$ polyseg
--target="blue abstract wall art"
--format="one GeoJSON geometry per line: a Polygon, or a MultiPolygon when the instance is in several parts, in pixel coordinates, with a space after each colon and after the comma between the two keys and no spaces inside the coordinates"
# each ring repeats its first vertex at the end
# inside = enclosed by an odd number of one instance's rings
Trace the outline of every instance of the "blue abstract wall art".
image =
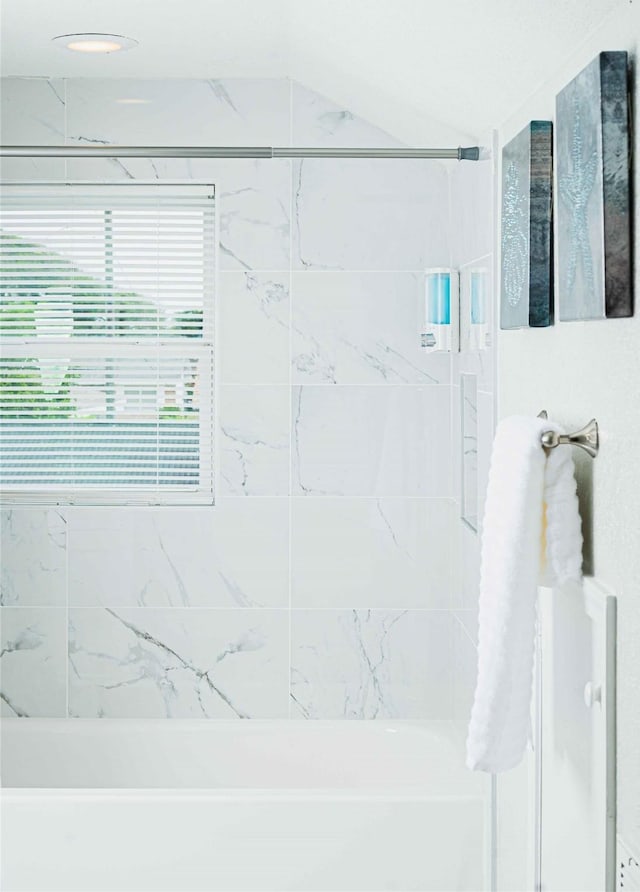
{"type": "Polygon", "coordinates": [[[557,171],[558,198],[557,207],[558,296],[560,321],[630,316],[633,312],[631,274],[629,116],[627,52],[616,51],[602,53],[559,93],[556,99],[557,171]]]}
{"type": "Polygon", "coordinates": [[[505,146],[502,153],[502,224],[501,247],[501,304],[500,323],[502,330],[526,327],[544,327],[552,324],[553,310],[552,205],[552,124],[548,121],[533,121],[505,146]]]}

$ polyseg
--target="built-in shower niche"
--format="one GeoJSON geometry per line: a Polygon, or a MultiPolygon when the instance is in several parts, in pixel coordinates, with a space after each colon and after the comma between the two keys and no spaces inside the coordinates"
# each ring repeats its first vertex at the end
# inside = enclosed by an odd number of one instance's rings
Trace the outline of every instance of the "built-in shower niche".
{"type": "Polygon", "coordinates": [[[461,374],[460,420],[461,426],[461,469],[462,473],[461,488],[461,518],[472,530],[477,531],[478,527],[478,426],[477,397],[478,391],[476,374],[461,374]]]}

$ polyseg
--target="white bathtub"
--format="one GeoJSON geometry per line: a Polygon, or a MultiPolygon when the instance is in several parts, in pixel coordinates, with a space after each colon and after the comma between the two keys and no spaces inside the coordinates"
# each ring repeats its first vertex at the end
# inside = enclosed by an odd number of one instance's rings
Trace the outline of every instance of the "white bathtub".
{"type": "Polygon", "coordinates": [[[406,890],[488,890],[489,802],[487,779],[465,770],[459,732],[447,722],[244,722],[44,720],[8,720],[2,725],[2,891],[75,892],[158,892],[308,890],[406,890]]]}

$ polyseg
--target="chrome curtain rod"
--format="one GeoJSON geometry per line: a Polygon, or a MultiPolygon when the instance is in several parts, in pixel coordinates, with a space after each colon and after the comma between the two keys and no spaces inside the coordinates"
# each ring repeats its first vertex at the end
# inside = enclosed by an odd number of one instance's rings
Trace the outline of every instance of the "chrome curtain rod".
{"type": "Polygon", "coordinates": [[[369,148],[281,147],[215,147],[185,146],[170,147],[160,146],[82,145],[49,145],[33,146],[1,145],[0,157],[80,157],[84,158],[99,157],[210,158],[260,158],[269,159],[276,158],[417,159],[446,159],[479,161],[479,147],[437,148],[369,148]]]}

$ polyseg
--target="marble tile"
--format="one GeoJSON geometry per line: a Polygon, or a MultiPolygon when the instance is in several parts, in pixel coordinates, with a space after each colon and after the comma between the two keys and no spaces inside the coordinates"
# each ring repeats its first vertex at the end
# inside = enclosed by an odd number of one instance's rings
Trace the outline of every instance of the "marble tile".
{"type": "Polygon", "coordinates": [[[247,161],[234,160],[213,165],[205,162],[192,162],[192,174],[194,178],[212,179],[217,188],[220,232],[220,268],[224,270],[286,270],[290,264],[290,212],[291,162],[287,160],[247,161]]]}
{"type": "Polygon", "coordinates": [[[456,617],[474,646],[478,645],[478,611],[477,607],[474,609],[463,609],[454,611],[456,617]]]}
{"type": "Polygon", "coordinates": [[[454,506],[449,500],[437,499],[346,498],[317,499],[295,498],[292,509],[292,603],[297,607],[445,608],[450,606],[451,576],[451,547],[454,506]]]}
{"type": "Polygon", "coordinates": [[[449,611],[315,610],[293,610],[292,615],[291,692],[293,716],[298,717],[332,719],[344,718],[361,719],[449,719],[452,712],[452,680],[451,665],[453,626],[454,620],[449,611]]]}
{"type": "Polygon", "coordinates": [[[450,448],[450,399],[448,387],[433,386],[421,387],[393,386],[386,387],[346,386],[341,387],[306,386],[293,388],[292,408],[293,420],[292,440],[293,490],[297,495],[406,496],[450,497],[451,493],[450,448]]]}
{"type": "Polygon", "coordinates": [[[287,644],[288,620],[286,611],[247,610],[71,609],[70,614],[69,639],[69,713],[76,717],[194,718],[284,718],[288,711],[287,644]]]}
{"type": "Polygon", "coordinates": [[[326,97],[294,81],[291,89],[292,144],[296,146],[385,147],[399,147],[401,143],[386,132],[355,115],[349,110],[337,105],[326,97]]]}
{"type": "MultiPolygon", "coordinates": [[[[495,427],[495,399],[494,394],[478,390],[476,409],[477,418],[476,425],[476,447],[477,479],[476,483],[477,517],[477,531],[481,532],[484,509],[495,427]]],[[[462,423],[461,388],[455,385],[451,388],[452,410],[452,454],[457,457],[454,472],[454,497],[460,504],[462,499],[462,468],[460,458],[462,451],[462,423]]],[[[461,380],[461,376],[456,380],[461,380]]]]}
{"type": "Polygon", "coordinates": [[[152,607],[279,607],[288,605],[289,508],[285,499],[221,499],[213,508],[177,509],[70,509],[69,598],[71,606],[152,607]]]}
{"type": "MultiPolygon", "coordinates": [[[[0,128],[3,143],[21,145],[63,144],[65,140],[65,115],[66,111],[65,86],[63,79],[41,77],[27,78],[1,78],[0,101],[0,128]]],[[[0,173],[3,180],[62,179],[65,175],[65,163],[63,158],[2,158],[0,162],[0,173]]]]}
{"type": "Polygon", "coordinates": [[[2,716],[23,717],[66,717],[66,610],[57,608],[21,607],[1,607],[0,612],[0,702],[2,716]]]}
{"type": "Polygon", "coordinates": [[[86,179],[120,183],[127,180],[190,181],[215,184],[219,227],[219,269],[224,270],[282,270],[290,268],[290,214],[291,168],[289,160],[210,160],[125,158],[121,159],[91,159],[73,159],[67,162],[69,179],[86,179]]]}
{"type": "Polygon", "coordinates": [[[63,510],[28,508],[24,509],[5,509],[0,512],[0,550],[1,564],[0,587],[0,603],[6,606],[66,606],[67,585],[66,566],[66,518],[63,510]]]}
{"type": "Polygon", "coordinates": [[[218,297],[220,337],[218,348],[219,378],[222,384],[289,384],[289,317],[290,311],[289,288],[289,273],[221,272],[218,281],[218,297]]]}
{"type": "MultiPolygon", "coordinates": [[[[138,542],[141,537],[140,529],[153,528],[155,512],[142,508],[110,507],[91,508],[80,507],[68,509],[68,570],[69,606],[124,605],[146,605],[146,590],[137,577],[136,568],[140,553],[138,542]]],[[[162,574],[163,545],[167,551],[167,543],[158,541],[158,553],[155,557],[156,575],[162,574]]],[[[175,584],[181,596],[185,586],[180,574],[175,584]]],[[[175,515],[177,509],[170,509],[171,515],[175,515]]],[[[175,558],[170,562],[175,568],[175,558]]]]}
{"type": "Polygon", "coordinates": [[[495,428],[495,400],[493,394],[481,392],[478,395],[478,510],[479,526],[482,530],[482,521],[485,505],[495,428]]]}
{"type": "Polygon", "coordinates": [[[290,136],[290,86],[287,79],[268,78],[196,79],[69,78],[66,82],[68,107],[67,122],[67,135],[71,143],[84,141],[139,145],[288,145],[290,136]]]}
{"type": "Polygon", "coordinates": [[[477,677],[477,650],[463,625],[458,622],[454,630],[453,661],[454,680],[453,691],[453,718],[466,728],[470,717],[477,677]]]}
{"type": "Polygon", "coordinates": [[[461,520],[454,524],[453,544],[452,548],[454,556],[453,563],[452,598],[453,607],[472,640],[477,641],[477,632],[480,574],[480,537],[461,520]]]}
{"type": "MultiPolygon", "coordinates": [[[[458,267],[471,263],[491,251],[494,237],[493,216],[493,160],[489,157],[474,164],[462,163],[452,166],[450,174],[451,202],[451,210],[455,228],[455,237],[452,241],[453,264],[458,267]]],[[[480,145],[487,145],[487,141],[482,141],[480,145]]],[[[489,134],[489,146],[492,141],[489,134]]]]}
{"type": "MultiPolygon", "coordinates": [[[[476,447],[477,479],[476,483],[477,517],[477,527],[481,530],[493,441],[495,430],[495,399],[493,394],[478,390],[476,397],[476,447]]],[[[460,504],[462,500],[462,465],[461,461],[462,451],[462,395],[460,386],[452,386],[451,391],[452,446],[452,455],[456,456],[453,480],[453,496],[460,504]]],[[[461,380],[463,376],[459,376],[457,380],[461,380]]]]}
{"type": "Polygon", "coordinates": [[[303,159],[293,163],[294,214],[293,227],[294,252],[293,265],[296,269],[418,271],[430,267],[449,266],[448,212],[443,212],[448,206],[448,182],[446,169],[437,163],[418,161],[303,159]]]}
{"type": "Polygon", "coordinates": [[[476,376],[464,374],[460,378],[460,419],[462,431],[460,460],[462,467],[461,516],[474,530],[478,530],[478,403],[477,380],[476,376]]]}
{"type": "Polygon", "coordinates": [[[290,388],[271,386],[229,386],[220,387],[218,418],[220,432],[219,445],[219,491],[222,496],[270,496],[287,495],[289,490],[290,424],[290,388]]]}
{"type": "Polygon", "coordinates": [[[456,374],[453,379],[455,383],[450,389],[451,450],[452,482],[452,495],[458,506],[460,515],[460,507],[462,499],[462,464],[461,460],[462,450],[461,398],[460,376],[456,374]]]}
{"type": "MultiPolygon", "coordinates": [[[[69,144],[143,144],[173,145],[179,133],[181,145],[288,145],[290,132],[289,83],[284,79],[182,80],[106,79],[68,79],[67,84],[68,119],[66,124],[69,144]],[[137,99],[137,104],[121,101],[137,99]]],[[[216,184],[220,238],[220,269],[245,270],[288,270],[290,258],[290,204],[291,170],[289,161],[118,158],[114,159],[75,159],[67,163],[68,177],[77,179],[134,180],[194,180],[216,184]]]]}
{"type": "Polygon", "coordinates": [[[461,562],[462,576],[461,597],[461,606],[477,613],[480,581],[480,563],[481,545],[480,536],[462,524],[460,529],[462,547],[461,562]]]}
{"type": "Polygon", "coordinates": [[[451,362],[449,354],[426,353],[420,346],[420,320],[424,302],[424,275],[417,272],[350,272],[307,271],[294,273],[292,281],[293,329],[293,383],[371,384],[402,383],[418,384],[449,383],[451,362]]]}

